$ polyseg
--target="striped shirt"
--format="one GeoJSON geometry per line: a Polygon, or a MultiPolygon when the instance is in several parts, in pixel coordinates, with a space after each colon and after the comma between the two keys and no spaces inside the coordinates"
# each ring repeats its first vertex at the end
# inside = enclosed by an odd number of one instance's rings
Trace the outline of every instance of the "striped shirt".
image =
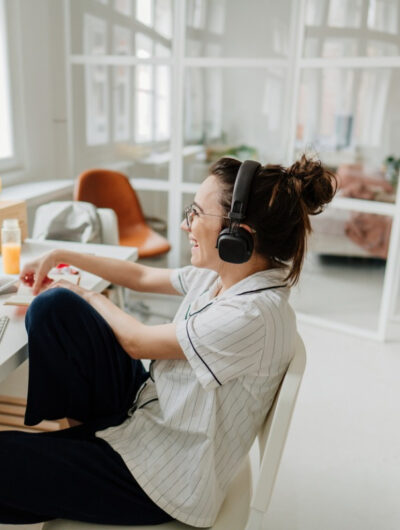
{"type": "Polygon", "coordinates": [[[136,396],[134,412],[123,424],[95,433],[105,440],[118,452],[141,487],[154,502],[174,518],[190,525],[201,527],[211,526],[214,522],[231,480],[251,446],[271,404],[279,384],[294,353],[296,327],[294,313],[288,303],[289,288],[282,287],[284,272],[277,269],[255,273],[234,285],[217,298],[212,298],[217,283],[217,273],[189,266],[173,271],[171,284],[185,297],[175,317],[177,338],[187,360],[158,360],[152,363],[151,376],[136,396]]]}

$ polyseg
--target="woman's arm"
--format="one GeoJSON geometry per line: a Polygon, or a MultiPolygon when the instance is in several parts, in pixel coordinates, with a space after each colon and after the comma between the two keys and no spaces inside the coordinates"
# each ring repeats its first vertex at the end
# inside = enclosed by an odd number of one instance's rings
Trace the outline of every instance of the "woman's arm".
{"type": "Polygon", "coordinates": [[[50,269],[60,263],[66,263],[101,277],[112,283],[137,291],[144,292],[150,292],[164,294],[180,294],[175,290],[170,281],[172,270],[152,267],[112,258],[108,258],[79,253],[68,250],[60,249],[55,249],[37,260],[26,265],[21,274],[21,279],[24,280],[24,276],[34,273],[35,277],[35,281],[33,287],[34,293],[39,292],[43,281],[50,269]]]}
{"type": "Polygon", "coordinates": [[[118,341],[126,352],[134,359],[186,359],[176,337],[176,325],[173,323],[151,326],[142,323],[130,315],[127,314],[117,307],[109,300],[100,294],[91,292],[88,296],[88,301],[103,317],[108,323],[112,329],[118,341]]]}
{"type": "Polygon", "coordinates": [[[60,280],[52,288],[63,287],[68,289],[83,297],[109,324],[122,348],[134,359],[186,359],[182,350],[176,337],[176,325],[173,323],[151,326],[146,325],[124,312],[103,295],[89,291],[66,281],[60,280]]]}

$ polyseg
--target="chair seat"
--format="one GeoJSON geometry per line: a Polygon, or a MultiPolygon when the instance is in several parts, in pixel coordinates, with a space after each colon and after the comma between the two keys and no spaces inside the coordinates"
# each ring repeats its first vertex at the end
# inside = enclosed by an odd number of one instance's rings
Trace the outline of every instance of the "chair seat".
{"type": "Polygon", "coordinates": [[[147,224],[138,224],[131,227],[126,227],[122,230],[120,230],[120,236],[119,241],[122,246],[129,246],[138,247],[138,252],[139,258],[153,257],[168,252],[171,248],[168,240],[153,230],[147,224]]]}
{"type": "MultiPolygon", "coordinates": [[[[249,456],[247,457],[231,484],[225,499],[212,530],[244,530],[248,516],[251,493],[251,473],[249,456]]],[[[124,526],[102,525],[72,521],[61,519],[57,519],[45,523],[42,530],[119,530],[123,529],[130,530],[195,530],[196,527],[191,526],[175,521],[159,525],[151,526],[124,526]]]]}

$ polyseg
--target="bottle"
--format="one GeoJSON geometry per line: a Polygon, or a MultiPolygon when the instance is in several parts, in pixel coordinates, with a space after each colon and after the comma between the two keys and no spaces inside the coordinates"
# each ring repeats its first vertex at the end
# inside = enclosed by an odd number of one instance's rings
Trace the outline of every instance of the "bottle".
{"type": "Polygon", "coordinates": [[[6,274],[19,274],[20,270],[21,239],[21,232],[18,220],[16,219],[4,219],[1,232],[1,244],[3,267],[3,272],[6,274]]]}

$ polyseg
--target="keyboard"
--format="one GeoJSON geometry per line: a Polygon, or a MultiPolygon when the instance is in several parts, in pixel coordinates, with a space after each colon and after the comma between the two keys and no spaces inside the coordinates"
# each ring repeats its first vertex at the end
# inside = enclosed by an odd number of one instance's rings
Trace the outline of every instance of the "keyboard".
{"type": "Polygon", "coordinates": [[[0,319],[0,341],[1,341],[4,334],[6,328],[9,322],[10,318],[7,316],[1,316],[0,319]]]}

